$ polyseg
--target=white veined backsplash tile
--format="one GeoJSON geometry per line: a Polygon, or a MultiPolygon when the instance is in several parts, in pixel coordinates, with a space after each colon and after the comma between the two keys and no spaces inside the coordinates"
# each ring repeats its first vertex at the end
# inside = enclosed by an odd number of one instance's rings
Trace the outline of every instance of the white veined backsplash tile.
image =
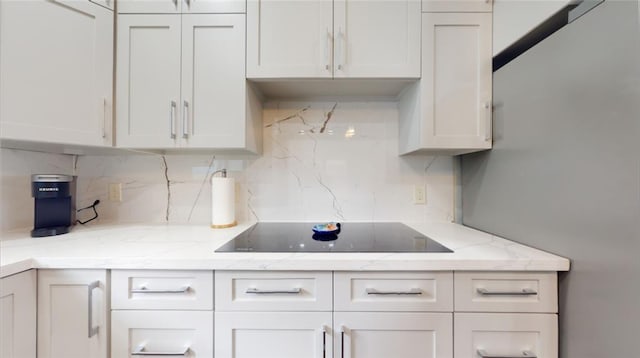
{"type": "Polygon", "coordinates": [[[0,153],[0,232],[17,229],[33,229],[34,201],[31,194],[31,174],[60,174],[73,175],[74,156],[68,155],[61,155],[1,148],[0,153]]]}
{"type": "Polygon", "coordinates": [[[229,176],[236,180],[236,216],[238,220],[281,221],[398,221],[454,220],[454,159],[446,156],[398,156],[398,114],[395,102],[311,102],[270,102],[265,105],[263,117],[264,147],[262,156],[175,155],[85,156],[78,159],[78,208],[100,199],[100,220],[130,222],[165,222],[209,224],[211,213],[210,173],[221,168],[229,168],[229,176]],[[123,202],[107,201],[109,183],[122,183],[123,202]],[[425,185],[427,194],[426,205],[413,205],[413,188],[417,185],[425,185]]]}

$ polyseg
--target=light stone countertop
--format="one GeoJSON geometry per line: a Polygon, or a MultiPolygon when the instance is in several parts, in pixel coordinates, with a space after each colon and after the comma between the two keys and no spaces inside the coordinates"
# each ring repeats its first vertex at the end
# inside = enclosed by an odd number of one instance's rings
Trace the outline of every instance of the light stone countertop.
{"type": "Polygon", "coordinates": [[[33,268],[118,269],[261,270],[407,271],[417,270],[448,271],[454,270],[521,271],[568,271],[570,264],[567,259],[457,224],[433,222],[429,223],[404,223],[455,251],[452,253],[213,253],[216,249],[249,227],[254,223],[243,223],[230,229],[212,229],[204,225],[138,224],[101,224],[87,227],[77,226],[68,234],[42,238],[30,238],[28,231],[4,233],[0,245],[0,278],[33,268]]]}

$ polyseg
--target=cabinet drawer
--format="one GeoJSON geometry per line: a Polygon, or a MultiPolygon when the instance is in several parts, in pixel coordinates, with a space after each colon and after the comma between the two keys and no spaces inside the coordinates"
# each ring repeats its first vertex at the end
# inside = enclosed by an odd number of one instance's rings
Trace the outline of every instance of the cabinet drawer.
{"type": "Polygon", "coordinates": [[[331,272],[293,272],[215,271],[216,295],[215,299],[216,311],[332,311],[332,291],[331,272]]]}
{"type": "Polygon", "coordinates": [[[447,272],[336,272],[334,277],[335,299],[335,311],[453,311],[453,273],[447,272]]]}
{"type": "Polygon", "coordinates": [[[152,270],[112,270],[112,309],[172,309],[195,310],[213,310],[213,271],[174,271],[152,270]]]}
{"type": "Polygon", "coordinates": [[[558,358],[558,341],[557,314],[519,314],[497,313],[454,313],[454,358],[505,357],[517,357],[558,358]]]}
{"type": "Polygon", "coordinates": [[[209,358],[213,357],[213,311],[112,311],[111,353],[112,357],[165,356],[181,356],[209,358]]]}
{"type": "Polygon", "coordinates": [[[470,312],[532,312],[557,313],[557,274],[553,272],[524,273],[502,272],[455,272],[455,310],[470,312]]]}

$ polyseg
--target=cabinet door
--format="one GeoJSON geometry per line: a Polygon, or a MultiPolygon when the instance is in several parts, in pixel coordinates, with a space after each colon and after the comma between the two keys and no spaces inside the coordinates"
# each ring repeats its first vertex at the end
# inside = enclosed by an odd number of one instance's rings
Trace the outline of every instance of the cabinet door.
{"type": "Polygon", "coordinates": [[[119,19],[118,29],[117,88],[118,97],[117,106],[117,145],[121,147],[144,148],[167,148],[176,146],[178,127],[180,120],[180,61],[181,15],[121,15],[119,19]]]}
{"type": "Polygon", "coordinates": [[[332,358],[331,316],[331,312],[215,312],[215,356],[229,358],[332,358]]]}
{"type": "Polygon", "coordinates": [[[557,314],[518,314],[496,313],[455,313],[455,358],[514,357],[558,358],[558,339],[557,314]]]}
{"type": "Polygon", "coordinates": [[[36,270],[32,270],[0,279],[0,358],[36,358],[36,270]]]}
{"type": "Polygon", "coordinates": [[[123,14],[131,13],[148,14],[176,14],[180,13],[183,0],[118,0],[118,13],[123,14]]]}
{"type": "Polygon", "coordinates": [[[236,14],[226,14],[222,15],[182,15],[182,99],[180,106],[182,113],[179,132],[183,146],[194,148],[241,148],[245,146],[245,104],[246,100],[245,57],[245,26],[244,15],[236,14]]]}
{"type": "Polygon", "coordinates": [[[191,358],[213,358],[213,311],[124,311],[114,310],[112,314],[111,355],[119,358],[143,356],[187,356],[191,358]]]}
{"type": "Polygon", "coordinates": [[[334,14],[334,33],[335,37],[334,54],[334,77],[369,78],[420,78],[420,25],[421,19],[420,2],[415,0],[368,1],[355,0],[336,0],[334,14]]]}
{"type": "Polygon", "coordinates": [[[335,312],[334,317],[334,326],[336,357],[347,358],[386,358],[390,357],[403,358],[451,358],[453,342],[453,319],[451,313],[394,313],[346,312],[335,312]]]}
{"type": "Polygon", "coordinates": [[[423,28],[422,48],[423,68],[422,84],[423,128],[423,141],[426,148],[487,149],[491,148],[492,79],[491,30],[491,13],[424,13],[422,22],[423,28]]]}
{"type": "Polygon", "coordinates": [[[105,270],[38,270],[38,340],[37,349],[39,358],[103,358],[107,358],[108,338],[107,315],[108,312],[107,301],[108,290],[105,270]]]}
{"type": "Polygon", "coordinates": [[[7,139],[98,146],[111,146],[113,74],[113,12],[103,7],[88,1],[56,0],[35,0],[31,1],[0,1],[0,105],[0,134],[3,139],[7,139]]]}
{"type": "Polygon", "coordinates": [[[247,78],[311,78],[332,77],[332,5],[332,1],[280,0],[248,0],[247,5],[247,78]]]}
{"type": "Polygon", "coordinates": [[[179,0],[184,2],[182,6],[182,12],[185,13],[246,13],[246,2],[243,0],[179,0]]]}

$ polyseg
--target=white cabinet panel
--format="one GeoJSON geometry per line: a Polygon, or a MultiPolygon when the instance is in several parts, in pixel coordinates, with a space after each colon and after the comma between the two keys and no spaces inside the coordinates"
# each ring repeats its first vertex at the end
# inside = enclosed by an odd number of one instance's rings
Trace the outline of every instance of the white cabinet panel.
{"type": "Polygon", "coordinates": [[[182,356],[208,358],[213,357],[213,311],[112,311],[111,356],[121,358],[143,355],[148,356],[182,356]]]}
{"type": "Polygon", "coordinates": [[[243,0],[183,0],[182,11],[184,13],[246,13],[246,2],[243,0]]]}
{"type": "Polygon", "coordinates": [[[452,358],[453,322],[452,313],[415,313],[379,312],[375,313],[365,312],[335,312],[334,317],[336,344],[335,356],[347,358],[386,358],[390,357],[403,358],[452,358]]]}
{"type": "Polygon", "coordinates": [[[181,12],[183,0],[118,0],[118,13],[124,14],[129,13],[165,14],[177,14],[181,12]]]}
{"type": "Polygon", "coordinates": [[[49,1],[10,1],[0,1],[0,104],[0,135],[3,139],[99,146],[108,146],[112,145],[113,39],[113,12],[106,8],[88,1],[67,0],[49,1]]]}
{"type": "Polygon", "coordinates": [[[38,270],[38,340],[37,349],[39,358],[107,358],[108,335],[107,316],[108,312],[107,301],[108,294],[107,279],[107,274],[105,270],[38,270]]]}
{"type": "Polygon", "coordinates": [[[221,311],[331,311],[333,295],[332,284],[332,272],[267,272],[215,271],[216,296],[215,309],[221,311]]]}
{"type": "Polygon", "coordinates": [[[117,88],[118,92],[117,115],[117,144],[121,147],[175,147],[180,118],[180,83],[181,79],[180,64],[181,20],[180,15],[121,15],[118,22],[118,57],[117,88]]]}
{"type": "Polygon", "coordinates": [[[455,344],[454,348],[455,358],[476,358],[483,355],[490,356],[520,357],[535,356],[539,358],[558,358],[558,339],[557,314],[519,314],[497,313],[455,313],[454,323],[455,329],[455,344]]]}
{"type": "Polygon", "coordinates": [[[247,5],[247,78],[330,78],[332,74],[332,31],[333,27],[332,12],[333,5],[331,1],[279,0],[248,0],[247,5]]]}
{"type": "Polygon", "coordinates": [[[37,283],[35,270],[31,270],[0,279],[0,358],[36,358],[36,301],[37,283]]]}
{"type": "Polygon", "coordinates": [[[422,0],[422,11],[425,12],[491,12],[493,7],[493,0],[422,0]]]}
{"type": "Polygon", "coordinates": [[[245,23],[243,15],[183,15],[182,20],[182,99],[181,108],[182,114],[180,132],[185,146],[192,148],[206,148],[214,146],[221,148],[241,148],[245,146],[246,88],[244,56],[245,50],[245,23]]]}
{"type": "Polygon", "coordinates": [[[366,1],[355,0],[335,0],[334,5],[334,37],[335,41],[334,62],[334,77],[365,78],[420,78],[420,25],[421,21],[420,2],[415,0],[366,1]]]}
{"type": "Polygon", "coordinates": [[[453,311],[453,274],[448,272],[337,272],[334,274],[335,306],[335,311],[453,311]]]}
{"type": "Polygon", "coordinates": [[[330,330],[332,319],[331,312],[215,312],[215,356],[229,358],[331,358],[333,341],[330,330]]]}
{"type": "Polygon", "coordinates": [[[135,270],[112,270],[111,275],[112,309],[136,309],[141,310],[164,309],[193,310],[213,310],[213,271],[135,270]]]}

